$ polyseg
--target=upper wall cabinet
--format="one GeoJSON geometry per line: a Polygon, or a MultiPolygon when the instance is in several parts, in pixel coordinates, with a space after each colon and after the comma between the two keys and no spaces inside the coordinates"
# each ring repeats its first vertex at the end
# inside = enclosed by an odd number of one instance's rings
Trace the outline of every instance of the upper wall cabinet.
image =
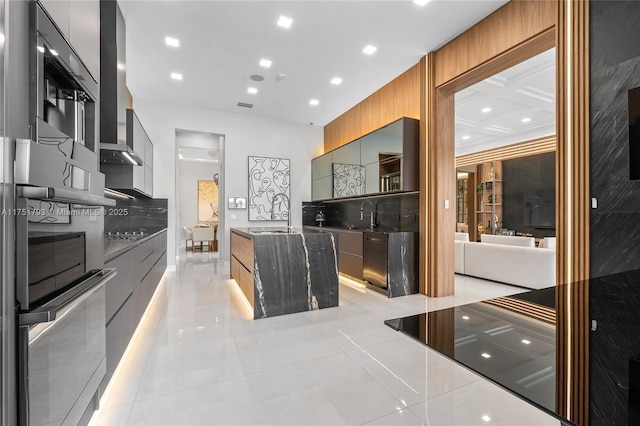
{"type": "Polygon", "coordinates": [[[402,118],[369,134],[329,152],[312,160],[312,200],[319,200],[348,197],[391,191],[414,191],[419,189],[419,120],[408,118],[402,118]]]}
{"type": "Polygon", "coordinates": [[[99,81],[100,59],[100,0],[85,0],[81,1],[61,0],[39,0],[42,5],[56,25],[83,62],[96,81],[99,81]]]}

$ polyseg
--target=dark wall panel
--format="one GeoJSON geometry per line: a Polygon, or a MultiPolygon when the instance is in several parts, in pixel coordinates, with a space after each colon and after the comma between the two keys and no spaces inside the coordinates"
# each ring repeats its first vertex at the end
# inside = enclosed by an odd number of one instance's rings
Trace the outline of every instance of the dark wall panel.
{"type": "Polygon", "coordinates": [[[537,237],[555,236],[555,229],[536,228],[524,225],[524,209],[523,194],[530,191],[549,190],[555,190],[555,152],[503,161],[503,227],[514,230],[517,232],[530,233],[537,237]]]}
{"type": "Polygon", "coordinates": [[[629,176],[628,115],[628,90],[640,86],[640,28],[640,3],[624,1],[592,1],[591,6],[590,21],[591,31],[591,179],[591,197],[598,198],[598,208],[591,211],[591,277],[597,277],[640,268],[640,245],[637,240],[640,229],[640,181],[631,181],[629,176]]]}
{"type": "Polygon", "coordinates": [[[629,359],[640,357],[640,340],[637,332],[640,320],[638,315],[640,280],[639,272],[626,272],[640,269],[640,181],[631,181],[629,177],[628,114],[628,90],[640,86],[640,1],[592,1],[590,5],[591,127],[590,160],[590,196],[598,199],[598,208],[591,210],[590,254],[591,258],[590,317],[598,326],[590,334],[590,425],[624,425],[638,423],[628,417],[629,392],[629,359]]]}

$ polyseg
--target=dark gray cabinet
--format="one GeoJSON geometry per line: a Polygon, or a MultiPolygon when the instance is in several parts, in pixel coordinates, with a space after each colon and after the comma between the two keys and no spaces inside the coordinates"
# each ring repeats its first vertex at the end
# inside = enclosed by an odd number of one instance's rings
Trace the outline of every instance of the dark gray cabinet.
{"type": "Polygon", "coordinates": [[[167,232],[163,231],[129,250],[106,264],[106,268],[117,268],[117,275],[108,282],[105,289],[106,333],[106,358],[107,368],[106,375],[101,385],[101,393],[105,390],[132,337],[134,332],[154,293],[166,268],[167,262],[166,254],[167,242],[167,232]]]}
{"type": "Polygon", "coordinates": [[[363,279],[363,233],[360,231],[335,231],[338,235],[338,253],[339,271],[344,274],[348,275],[361,280],[363,279]]]}
{"type": "Polygon", "coordinates": [[[92,0],[74,1],[68,0],[39,0],[58,28],[76,52],[96,81],[99,81],[100,59],[100,0],[92,0]]]}
{"type": "Polygon", "coordinates": [[[419,189],[419,120],[405,117],[312,160],[312,201],[348,197],[392,191],[415,191],[419,189]]]}

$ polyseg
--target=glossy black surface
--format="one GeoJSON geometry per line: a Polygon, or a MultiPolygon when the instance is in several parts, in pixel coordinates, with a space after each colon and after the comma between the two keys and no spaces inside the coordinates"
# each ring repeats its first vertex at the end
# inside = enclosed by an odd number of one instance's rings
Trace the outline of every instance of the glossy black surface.
{"type": "Polygon", "coordinates": [[[352,229],[367,229],[370,225],[370,204],[366,202],[362,205],[365,200],[370,200],[374,206],[376,229],[384,231],[405,231],[410,232],[419,230],[419,193],[410,193],[376,196],[369,196],[360,199],[342,200],[337,200],[329,202],[303,202],[303,225],[316,227],[319,223],[315,220],[318,212],[323,211],[325,216],[324,226],[352,229]],[[361,205],[363,209],[363,219],[360,219],[361,205]]]}
{"type": "MultiPolygon", "coordinates": [[[[547,323],[529,318],[492,305],[484,301],[467,305],[386,321],[386,324],[411,336],[523,397],[552,412],[555,406],[555,344],[556,338],[555,327],[547,323]],[[442,327],[434,331],[428,324],[438,324],[442,327]]],[[[539,291],[554,293],[552,289],[539,291]]]]}
{"type": "Polygon", "coordinates": [[[640,3],[635,1],[590,1],[590,113],[591,117],[590,166],[590,196],[598,199],[598,208],[591,210],[590,238],[591,276],[604,276],[640,267],[640,180],[630,180],[628,91],[640,86],[640,44],[636,42],[640,37],[640,3]]]}
{"type": "Polygon", "coordinates": [[[575,416],[562,411],[557,402],[567,396],[571,405],[585,407],[587,419],[580,424],[599,425],[615,425],[638,424],[640,377],[638,365],[633,361],[640,358],[640,270],[634,270],[571,284],[526,292],[515,295],[407,317],[387,320],[386,324],[419,340],[423,343],[495,382],[517,395],[550,412],[578,423],[575,416]],[[576,383],[572,391],[558,384],[567,385],[569,376],[589,378],[576,383]],[[551,315],[544,321],[531,315],[528,306],[551,315]],[[508,302],[510,309],[496,306],[508,302]]]}
{"type": "Polygon", "coordinates": [[[135,199],[116,199],[116,207],[106,209],[104,228],[105,233],[126,232],[142,232],[146,234],[152,234],[168,227],[168,199],[153,199],[137,198],[135,199]]]}

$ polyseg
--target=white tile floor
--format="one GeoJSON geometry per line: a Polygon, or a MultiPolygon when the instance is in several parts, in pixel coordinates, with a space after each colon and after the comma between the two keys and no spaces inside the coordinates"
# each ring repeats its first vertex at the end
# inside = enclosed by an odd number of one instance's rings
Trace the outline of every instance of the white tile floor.
{"type": "Polygon", "coordinates": [[[180,261],[176,272],[168,273],[149,309],[120,372],[92,420],[92,425],[343,425],[560,425],[558,421],[434,351],[384,325],[385,319],[431,311],[518,292],[518,288],[456,276],[456,296],[434,299],[418,295],[389,299],[363,288],[340,284],[340,307],[252,321],[225,266],[214,254],[196,253],[180,261]]]}

